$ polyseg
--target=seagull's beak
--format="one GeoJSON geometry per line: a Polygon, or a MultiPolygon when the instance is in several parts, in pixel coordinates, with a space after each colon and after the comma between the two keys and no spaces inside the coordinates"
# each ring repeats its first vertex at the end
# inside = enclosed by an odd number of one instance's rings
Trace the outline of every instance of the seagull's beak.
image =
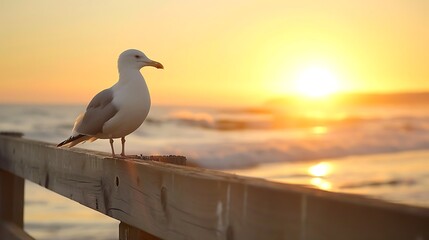
{"type": "Polygon", "coordinates": [[[151,60],[147,61],[145,61],[145,65],[148,66],[152,66],[157,68],[158,69],[164,69],[163,65],[161,63],[151,60]]]}

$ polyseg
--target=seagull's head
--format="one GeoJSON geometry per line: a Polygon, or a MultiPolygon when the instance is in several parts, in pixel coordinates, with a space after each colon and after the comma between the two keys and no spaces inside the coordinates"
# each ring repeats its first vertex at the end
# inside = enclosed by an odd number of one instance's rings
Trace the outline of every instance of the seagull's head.
{"type": "Polygon", "coordinates": [[[154,61],[150,59],[142,52],[138,50],[134,49],[129,49],[120,54],[118,61],[118,65],[119,69],[123,69],[128,68],[140,70],[142,67],[146,66],[150,66],[155,67],[159,69],[163,69],[164,68],[162,64],[158,62],[154,61]]]}

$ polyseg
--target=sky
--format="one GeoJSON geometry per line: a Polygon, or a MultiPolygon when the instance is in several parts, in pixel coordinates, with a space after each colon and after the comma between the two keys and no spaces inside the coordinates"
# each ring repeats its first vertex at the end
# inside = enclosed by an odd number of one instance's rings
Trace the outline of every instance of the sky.
{"type": "Polygon", "coordinates": [[[143,1],[84,0],[66,1],[45,0],[41,1],[18,0],[14,1],[0,0],[0,103],[14,103],[85,104],[98,92],[113,85],[117,80],[117,57],[123,51],[130,48],[142,50],[150,58],[162,63],[166,69],[145,68],[141,70],[148,84],[154,104],[233,106],[240,105],[247,106],[260,104],[276,96],[299,93],[307,85],[319,89],[326,85],[324,81],[318,78],[317,73],[323,72],[337,83],[332,91],[359,92],[396,92],[429,90],[429,1],[421,0],[365,0],[353,1],[331,0],[296,1],[282,0],[255,0],[143,1]],[[302,75],[312,79],[303,84],[302,75]],[[320,69],[313,74],[311,69],[320,69]]]}

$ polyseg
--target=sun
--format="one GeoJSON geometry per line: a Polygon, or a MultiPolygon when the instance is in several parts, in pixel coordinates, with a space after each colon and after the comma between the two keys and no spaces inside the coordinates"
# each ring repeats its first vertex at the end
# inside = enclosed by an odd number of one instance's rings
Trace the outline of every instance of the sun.
{"type": "Polygon", "coordinates": [[[339,82],[335,74],[327,68],[318,66],[311,66],[303,69],[298,73],[294,82],[294,91],[300,95],[302,95],[306,97],[317,98],[325,97],[339,90],[339,82]]]}

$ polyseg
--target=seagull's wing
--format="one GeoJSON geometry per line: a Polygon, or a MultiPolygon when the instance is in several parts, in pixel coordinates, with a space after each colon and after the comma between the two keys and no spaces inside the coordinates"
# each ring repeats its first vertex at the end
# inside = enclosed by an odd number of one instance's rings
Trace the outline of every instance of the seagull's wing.
{"type": "Polygon", "coordinates": [[[77,119],[73,131],[80,134],[92,136],[102,133],[104,124],[114,116],[118,111],[117,107],[112,103],[113,97],[113,92],[111,88],[103,90],[99,93],[92,99],[87,108],[85,113],[77,119]]]}
{"type": "Polygon", "coordinates": [[[94,136],[102,132],[104,124],[114,116],[119,110],[114,106],[113,102],[113,91],[110,89],[105,89],[99,93],[92,99],[87,108],[85,113],[79,115],[76,120],[74,125],[73,132],[71,137],[62,142],[57,145],[59,147],[72,147],[81,142],[88,141],[94,141],[98,138],[94,136]]]}

